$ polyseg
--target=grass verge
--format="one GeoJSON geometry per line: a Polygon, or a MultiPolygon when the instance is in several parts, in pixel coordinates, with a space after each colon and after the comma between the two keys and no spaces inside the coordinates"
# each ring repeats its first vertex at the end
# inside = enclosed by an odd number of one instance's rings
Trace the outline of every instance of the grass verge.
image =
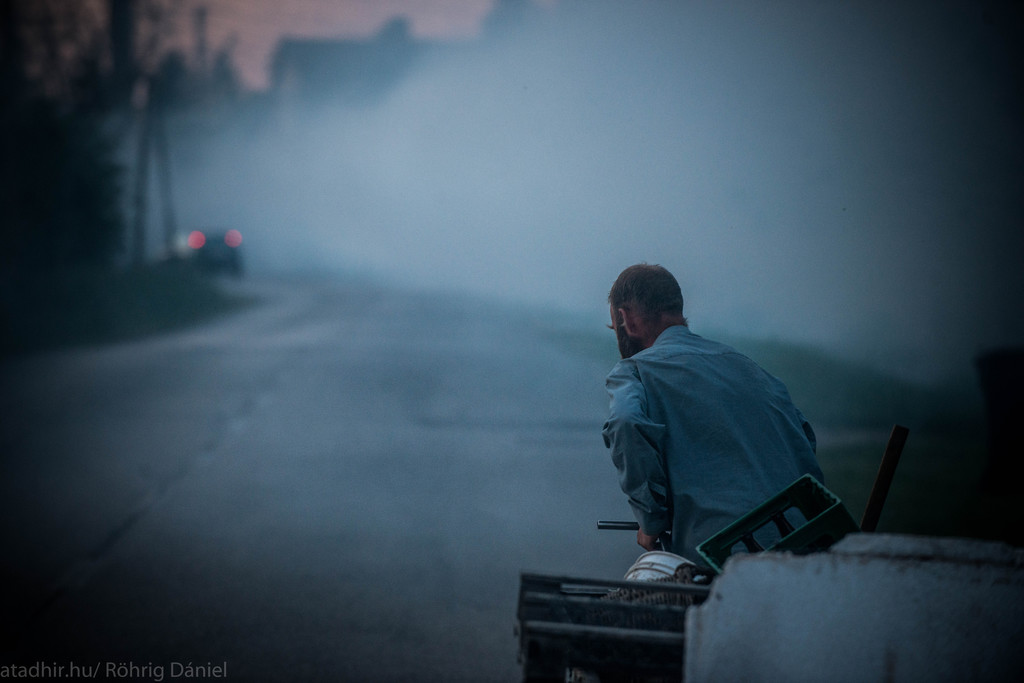
{"type": "MultiPolygon", "coordinates": [[[[812,348],[783,342],[751,339],[727,339],[729,343],[786,382],[794,401],[819,433],[818,457],[826,478],[826,486],[840,498],[859,523],[868,500],[892,426],[898,422],[911,430],[879,522],[878,532],[960,537],[1002,541],[1024,547],[1024,493],[993,493],[981,485],[988,462],[986,427],[979,388],[966,383],[929,386],[900,379],[812,348]]],[[[609,370],[618,358],[611,332],[552,328],[547,334],[574,353],[606,362],[609,370]]]]}
{"type": "MultiPolygon", "coordinates": [[[[972,538],[1001,541],[1024,547],[1024,493],[995,493],[986,491],[981,483],[988,462],[984,440],[968,435],[931,434],[911,431],[885,503],[877,531],[883,532],[972,538]]],[[[819,460],[826,477],[826,484],[844,503],[856,521],[860,521],[875,479],[885,446],[884,439],[876,443],[864,443],[841,446],[827,446],[819,449],[819,460]]]]}
{"type": "Polygon", "coordinates": [[[156,266],[139,269],[119,270],[79,268],[6,278],[4,290],[0,298],[0,355],[24,354],[59,348],[94,345],[136,338],[188,326],[247,304],[249,300],[224,293],[214,281],[184,266],[156,266]]]}

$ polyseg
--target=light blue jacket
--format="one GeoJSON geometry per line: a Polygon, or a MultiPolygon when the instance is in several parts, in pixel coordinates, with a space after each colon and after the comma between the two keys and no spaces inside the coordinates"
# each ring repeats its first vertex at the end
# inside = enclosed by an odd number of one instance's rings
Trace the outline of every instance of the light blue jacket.
{"type": "Polygon", "coordinates": [[[671,326],[660,335],[653,346],[617,363],[605,381],[610,398],[610,413],[602,434],[619,474],[620,484],[644,533],[658,535],[671,530],[670,551],[705,565],[695,547],[808,472],[823,483],[823,476],[815,456],[816,442],[813,430],[796,407],[783,383],[731,347],[699,337],[684,326],[671,326]]]}

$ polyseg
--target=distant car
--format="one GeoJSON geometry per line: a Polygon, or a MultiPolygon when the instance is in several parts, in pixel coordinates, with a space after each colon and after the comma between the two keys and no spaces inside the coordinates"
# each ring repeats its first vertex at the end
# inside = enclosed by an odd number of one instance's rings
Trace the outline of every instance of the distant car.
{"type": "Polygon", "coordinates": [[[241,251],[242,237],[241,233],[235,229],[225,231],[206,231],[194,230],[188,235],[187,244],[190,253],[189,257],[200,271],[217,274],[228,274],[239,278],[243,272],[243,267],[241,251]]]}

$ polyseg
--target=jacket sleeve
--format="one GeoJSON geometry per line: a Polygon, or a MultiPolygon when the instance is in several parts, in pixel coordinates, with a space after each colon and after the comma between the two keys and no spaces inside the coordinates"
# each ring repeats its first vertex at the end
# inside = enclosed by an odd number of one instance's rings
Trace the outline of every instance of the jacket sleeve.
{"type": "Polygon", "coordinates": [[[651,421],[648,416],[646,395],[634,363],[619,362],[605,382],[610,398],[609,417],[603,428],[604,443],[611,451],[612,460],[618,471],[620,487],[626,495],[642,530],[649,535],[659,535],[671,528],[671,515],[668,484],[661,447],[666,426],[651,421]]]}

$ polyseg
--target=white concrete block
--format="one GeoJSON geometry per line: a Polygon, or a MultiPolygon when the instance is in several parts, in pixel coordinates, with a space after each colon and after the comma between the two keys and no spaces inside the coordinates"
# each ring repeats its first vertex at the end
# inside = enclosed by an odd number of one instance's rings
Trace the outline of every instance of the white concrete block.
{"type": "Polygon", "coordinates": [[[799,556],[788,553],[763,553],[729,558],[706,603],[688,613],[684,668],[686,683],[742,681],[852,681],[1024,681],[1024,551],[1002,544],[968,540],[873,534],[851,534],[827,553],[799,556]]]}

